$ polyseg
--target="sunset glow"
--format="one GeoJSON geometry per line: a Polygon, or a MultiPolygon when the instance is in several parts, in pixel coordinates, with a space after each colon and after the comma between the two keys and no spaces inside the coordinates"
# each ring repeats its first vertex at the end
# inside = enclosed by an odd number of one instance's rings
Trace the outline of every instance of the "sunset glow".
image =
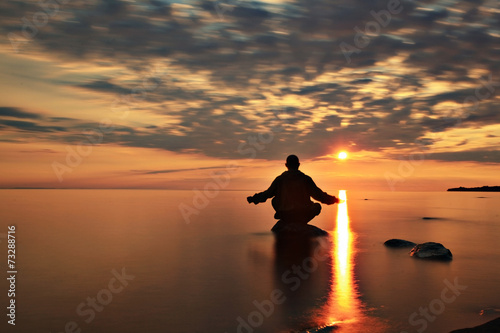
{"type": "Polygon", "coordinates": [[[211,181],[213,173],[223,173],[228,160],[246,171],[232,176],[227,189],[258,188],[274,175],[288,154],[297,154],[305,171],[314,170],[320,179],[331,180],[332,172],[361,189],[367,184],[381,190],[442,190],[450,186],[494,185],[500,161],[499,70],[495,48],[498,43],[496,16],[498,9],[487,2],[477,8],[477,15],[462,15],[475,11],[473,2],[461,1],[454,4],[455,10],[440,14],[449,4],[441,0],[432,6],[405,6],[395,20],[404,24],[388,24],[363,47],[354,46],[359,37],[355,27],[365,27],[382,8],[349,9],[352,4],[266,1],[221,6],[181,0],[171,4],[167,2],[112,2],[72,3],[62,7],[35,31],[23,27],[21,19],[41,10],[37,5],[18,6],[15,2],[1,2],[0,11],[10,16],[1,20],[0,89],[4,94],[0,107],[0,188],[25,187],[64,188],[79,187],[197,189],[211,181]],[[430,40],[422,21],[433,30],[430,40]],[[450,49],[468,56],[449,56],[450,49]],[[337,163],[332,171],[331,159],[350,163],[337,163]],[[449,37],[450,25],[456,35],[449,37]]]}
{"type": "Polygon", "coordinates": [[[0,240],[9,278],[3,282],[8,325],[18,326],[18,332],[310,332],[362,333],[411,332],[451,332],[461,327],[496,328],[499,303],[500,251],[496,250],[500,232],[500,0],[364,1],[340,0],[100,0],[84,1],[50,0],[0,0],[0,199],[0,240]]]}
{"type": "Polygon", "coordinates": [[[348,156],[347,152],[343,151],[341,151],[340,153],[339,151],[338,158],[338,159],[343,160],[345,160],[348,156]]]}

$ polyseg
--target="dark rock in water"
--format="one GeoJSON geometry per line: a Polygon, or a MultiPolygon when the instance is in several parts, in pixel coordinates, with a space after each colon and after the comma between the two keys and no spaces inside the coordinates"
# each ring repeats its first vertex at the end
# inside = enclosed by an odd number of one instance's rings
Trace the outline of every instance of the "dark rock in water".
{"type": "Polygon", "coordinates": [[[278,236],[303,236],[312,237],[325,236],[329,233],[313,225],[306,224],[292,223],[287,223],[280,220],[275,224],[271,230],[278,236]]]}
{"type": "Polygon", "coordinates": [[[390,239],[385,242],[384,243],[385,246],[390,247],[398,248],[415,247],[416,245],[416,243],[410,241],[399,239],[390,239]]]}
{"type": "Polygon", "coordinates": [[[432,217],[422,217],[423,220],[437,220],[442,218],[432,217]]]}
{"type": "Polygon", "coordinates": [[[486,308],[481,310],[479,314],[482,315],[490,315],[498,313],[500,313],[500,309],[493,308],[489,307],[491,308],[486,308]]]}
{"type": "Polygon", "coordinates": [[[497,318],[486,323],[475,327],[469,328],[460,329],[449,332],[452,333],[496,333],[500,332],[500,317],[497,318]]]}
{"type": "Polygon", "coordinates": [[[443,246],[442,244],[434,242],[425,242],[427,243],[418,244],[411,250],[410,255],[417,258],[427,259],[444,260],[452,260],[452,255],[451,251],[443,246]]]}
{"type": "Polygon", "coordinates": [[[335,325],[328,325],[324,327],[308,329],[304,331],[299,332],[301,333],[329,333],[337,331],[340,327],[341,326],[335,325]]]}

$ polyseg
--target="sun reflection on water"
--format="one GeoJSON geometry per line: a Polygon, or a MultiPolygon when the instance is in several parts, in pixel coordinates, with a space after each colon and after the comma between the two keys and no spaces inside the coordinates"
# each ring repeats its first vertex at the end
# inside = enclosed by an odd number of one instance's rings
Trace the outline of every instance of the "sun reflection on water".
{"type": "Polygon", "coordinates": [[[353,235],[350,229],[347,205],[347,195],[345,190],[339,190],[339,198],[344,202],[338,204],[336,222],[336,227],[333,235],[335,244],[332,255],[332,266],[334,267],[335,275],[330,296],[330,318],[332,323],[347,322],[355,322],[359,316],[360,306],[353,275],[353,256],[354,252],[353,241],[353,235]]]}

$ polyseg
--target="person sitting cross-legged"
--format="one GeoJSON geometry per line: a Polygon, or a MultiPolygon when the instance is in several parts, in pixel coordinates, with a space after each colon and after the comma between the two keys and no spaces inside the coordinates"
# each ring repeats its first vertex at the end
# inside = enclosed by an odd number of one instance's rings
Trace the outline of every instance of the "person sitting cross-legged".
{"type": "Polygon", "coordinates": [[[267,190],[247,197],[247,202],[257,204],[267,201],[268,198],[272,198],[272,205],[276,212],[274,217],[280,220],[271,230],[278,231],[284,226],[289,223],[306,224],[321,212],[321,205],[311,201],[311,197],[320,202],[329,205],[340,202],[337,198],[328,194],[317,187],[312,178],[298,170],[300,165],[297,155],[288,155],[285,165],[288,170],[284,172],[275,179],[267,190]]]}

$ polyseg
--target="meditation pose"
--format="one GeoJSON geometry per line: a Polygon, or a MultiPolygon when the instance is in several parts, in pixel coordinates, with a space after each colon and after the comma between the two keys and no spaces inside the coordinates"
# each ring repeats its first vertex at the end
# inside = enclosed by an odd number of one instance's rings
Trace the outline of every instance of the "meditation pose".
{"type": "Polygon", "coordinates": [[[257,204],[263,202],[272,197],[272,205],[276,212],[274,218],[279,219],[278,223],[273,227],[272,231],[278,231],[286,225],[292,223],[305,225],[321,212],[321,205],[311,201],[311,197],[316,200],[329,205],[340,202],[335,196],[329,195],[316,186],[312,178],[298,170],[300,165],[298,157],[294,155],[287,156],[285,165],[288,170],[284,172],[275,179],[267,190],[247,197],[247,202],[257,204]]]}

